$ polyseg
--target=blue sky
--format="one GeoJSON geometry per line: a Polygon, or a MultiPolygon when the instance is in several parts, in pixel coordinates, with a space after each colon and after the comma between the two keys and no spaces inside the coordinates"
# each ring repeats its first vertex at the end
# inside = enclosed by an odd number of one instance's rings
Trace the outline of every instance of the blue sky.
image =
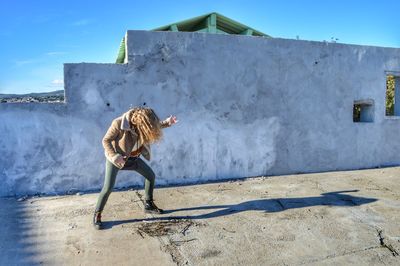
{"type": "Polygon", "coordinates": [[[392,0],[277,0],[273,1],[241,0],[207,0],[133,1],[70,0],[66,1],[32,0],[1,0],[0,8],[0,93],[21,93],[47,91],[63,89],[63,63],[90,62],[114,63],[120,42],[126,30],[131,29],[147,30],[214,11],[275,37],[295,39],[297,35],[302,40],[330,41],[331,37],[338,38],[338,42],[356,44],[393,47],[400,47],[400,22],[399,17],[400,1],[392,0]]]}

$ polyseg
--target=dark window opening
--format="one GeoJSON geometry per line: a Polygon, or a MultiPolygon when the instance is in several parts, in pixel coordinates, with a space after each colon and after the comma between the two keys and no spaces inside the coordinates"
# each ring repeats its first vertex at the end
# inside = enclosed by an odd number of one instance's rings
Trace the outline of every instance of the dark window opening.
{"type": "Polygon", "coordinates": [[[373,100],[367,99],[369,100],[362,100],[354,101],[353,110],[353,122],[373,122],[374,120],[374,104],[373,100]]]}

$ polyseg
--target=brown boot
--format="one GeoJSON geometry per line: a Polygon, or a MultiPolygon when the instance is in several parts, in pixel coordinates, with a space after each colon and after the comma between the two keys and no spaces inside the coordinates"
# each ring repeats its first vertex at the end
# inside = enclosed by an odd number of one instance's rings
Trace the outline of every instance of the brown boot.
{"type": "Polygon", "coordinates": [[[95,212],[94,215],[93,219],[93,223],[94,227],[98,230],[102,229],[101,214],[101,212],[95,212]]]}

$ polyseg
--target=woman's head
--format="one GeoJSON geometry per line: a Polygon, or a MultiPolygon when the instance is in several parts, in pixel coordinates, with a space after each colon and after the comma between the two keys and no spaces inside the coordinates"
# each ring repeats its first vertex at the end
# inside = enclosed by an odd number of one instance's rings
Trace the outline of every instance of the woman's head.
{"type": "Polygon", "coordinates": [[[144,144],[150,144],[156,142],[162,138],[162,131],[161,127],[160,120],[153,110],[151,108],[143,107],[138,107],[133,109],[130,119],[131,124],[133,125],[138,132],[139,136],[144,144]]]}

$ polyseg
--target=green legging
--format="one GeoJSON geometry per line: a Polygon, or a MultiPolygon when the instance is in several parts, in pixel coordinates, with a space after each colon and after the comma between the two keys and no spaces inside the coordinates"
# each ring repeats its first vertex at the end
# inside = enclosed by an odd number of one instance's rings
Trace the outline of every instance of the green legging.
{"type": "MultiPolygon", "coordinates": [[[[145,177],[145,200],[153,200],[153,194],[155,179],[155,175],[151,168],[140,158],[129,158],[121,170],[134,170],[140,174],[145,177]]],[[[102,189],[99,195],[98,200],[95,211],[99,212],[103,211],[109,196],[111,193],[115,183],[117,174],[120,169],[113,165],[110,161],[106,159],[105,181],[102,189]]]]}

